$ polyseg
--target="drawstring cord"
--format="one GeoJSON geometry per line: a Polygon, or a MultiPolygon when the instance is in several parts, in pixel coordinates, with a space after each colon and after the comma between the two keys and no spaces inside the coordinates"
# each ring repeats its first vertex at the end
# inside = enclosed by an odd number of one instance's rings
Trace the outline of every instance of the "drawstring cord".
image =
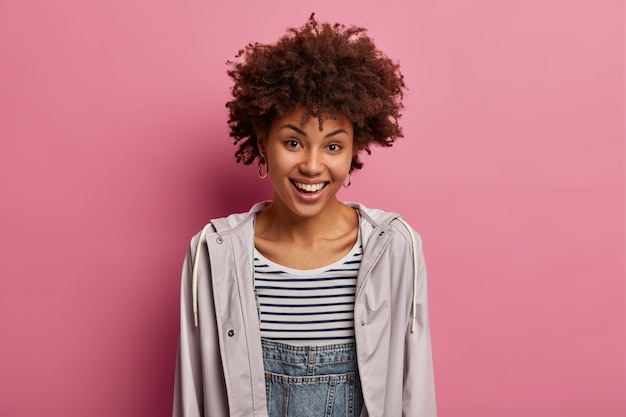
{"type": "Polygon", "coordinates": [[[414,333],[416,324],[417,316],[417,295],[418,273],[417,255],[416,240],[411,228],[404,219],[398,217],[398,220],[406,227],[410,234],[412,243],[413,259],[413,286],[412,309],[412,316],[411,333],[414,333]]]}
{"type": "Polygon", "coordinates": [[[195,327],[198,327],[198,272],[199,258],[200,252],[202,245],[202,241],[205,237],[207,230],[213,226],[209,222],[202,230],[200,234],[196,248],[195,253],[192,272],[192,300],[194,320],[195,327]]]}

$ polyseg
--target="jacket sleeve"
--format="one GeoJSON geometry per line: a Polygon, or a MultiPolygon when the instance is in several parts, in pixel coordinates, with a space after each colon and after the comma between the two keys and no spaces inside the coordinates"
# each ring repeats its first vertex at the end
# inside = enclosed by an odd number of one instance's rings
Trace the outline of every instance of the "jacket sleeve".
{"type": "Polygon", "coordinates": [[[199,329],[195,327],[192,308],[192,250],[190,249],[185,258],[182,271],[180,302],[180,332],[177,355],[173,407],[173,417],[198,417],[203,416],[203,392],[202,373],[199,334],[199,329]]]}
{"type": "Polygon", "coordinates": [[[427,276],[422,247],[421,239],[413,230],[408,228],[413,237],[413,260],[415,261],[411,267],[414,279],[413,284],[413,291],[415,314],[415,325],[409,324],[406,331],[405,342],[405,363],[404,370],[402,415],[408,417],[436,417],[436,402],[430,331],[429,324],[427,276]]]}

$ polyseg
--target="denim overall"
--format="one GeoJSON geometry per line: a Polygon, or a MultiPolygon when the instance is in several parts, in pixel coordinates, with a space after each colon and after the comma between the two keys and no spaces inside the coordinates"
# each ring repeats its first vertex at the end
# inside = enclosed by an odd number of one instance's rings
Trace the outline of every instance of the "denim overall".
{"type": "Polygon", "coordinates": [[[262,345],[265,373],[266,393],[269,417],[359,417],[363,404],[363,400],[356,362],[356,344],[352,343],[318,346],[293,346],[268,340],[262,338],[262,345]]]}

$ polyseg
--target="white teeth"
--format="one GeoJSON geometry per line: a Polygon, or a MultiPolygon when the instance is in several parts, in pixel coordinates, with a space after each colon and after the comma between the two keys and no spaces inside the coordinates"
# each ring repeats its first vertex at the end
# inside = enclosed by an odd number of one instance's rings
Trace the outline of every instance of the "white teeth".
{"type": "Polygon", "coordinates": [[[295,182],[294,183],[298,189],[309,192],[316,192],[321,190],[325,185],[325,183],[311,184],[306,184],[295,182]]]}

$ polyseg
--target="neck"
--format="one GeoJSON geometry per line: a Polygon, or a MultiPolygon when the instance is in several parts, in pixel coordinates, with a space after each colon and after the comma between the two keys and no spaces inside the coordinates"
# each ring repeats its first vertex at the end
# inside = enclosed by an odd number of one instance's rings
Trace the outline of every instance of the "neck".
{"type": "Polygon", "coordinates": [[[358,218],[354,209],[336,200],[336,204],[329,205],[320,214],[310,217],[302,217],[295,214],[285,206],[274,200],[270,205],[257,215],[257,232],[262,235],[269,236],[277,240],[297,242],[310,242],[320,239],[330,239],[345,234],[347,229],[352,229],[358,222],[358,218]]]}

